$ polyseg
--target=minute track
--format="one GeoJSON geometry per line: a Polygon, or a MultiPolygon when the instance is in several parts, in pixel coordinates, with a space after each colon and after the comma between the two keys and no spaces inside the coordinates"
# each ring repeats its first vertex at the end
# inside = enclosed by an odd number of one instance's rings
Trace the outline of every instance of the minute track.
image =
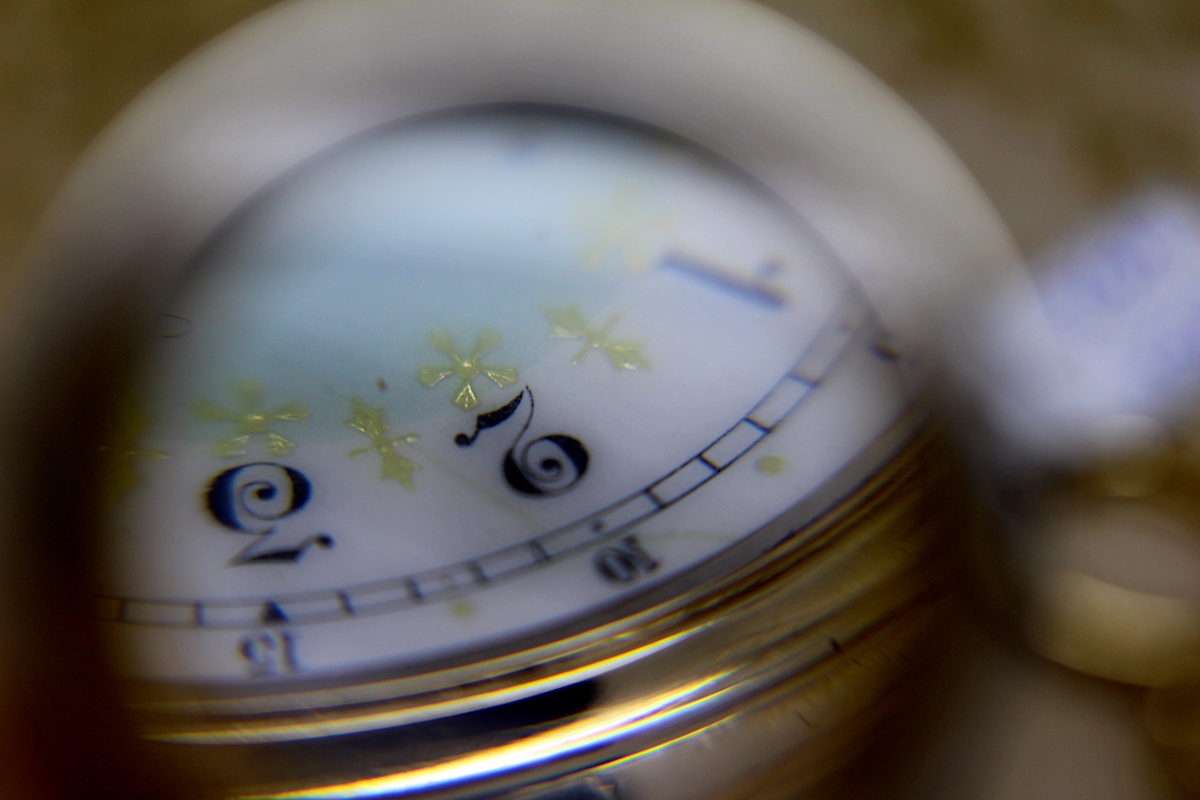
{"type": "Polygon", "coordinates": [[[273,609],[268,624],[302,625],[331,622],[354,617],[392,613],[463,596],[614,539],[691,495],[748,453],[799,408],[845,354],[864,328],[876,326],[869,307],[859,291],[849,292],[787,373],[746,415],[696,455],[661,478],[596,513],[527,540],[480,557],[397,577],[322,590],[232,599],[153,599],[98,596],[94,615],[102,621],[154,627],[241,630],[259,629],[265,624],[264,608],[273,609]]]}

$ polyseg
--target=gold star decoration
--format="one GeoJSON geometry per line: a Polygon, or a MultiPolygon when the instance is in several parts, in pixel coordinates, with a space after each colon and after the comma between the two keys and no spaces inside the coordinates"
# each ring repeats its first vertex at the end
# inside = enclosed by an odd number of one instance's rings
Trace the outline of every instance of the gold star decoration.
{"type": "Polygon", "coordinates": [[[598,329],[592,327],[576,305],[561,309],[544,309],[543,313],[552,326],[550,336],[554,338],[583,340],[583,346],[574,357],[572,363],[579,364],[592,350],[600,350],[606,355],[615,370],[627,370],[650,369],[652,365],[642,352],[642,343],[609,339],[610,332],[620,318],[614,315],[604,326],[598,329]]]}
{"type": "Polygon", "coordinates": [[[432,388],[451,376],[457,377],[459,381],[452,403],[466,412],[480,405],[472,383],[481,375],[485,376],[502,389],[518,381],[518,372],[515,368],[491,366],[481,361],[485,354],[500,346],[501,342],[499,335],[491,331],[484,331],[477,336],[474,348],[469,354],[459,352],[451,335],[446,332],[434,333],[430,341],[431,347],[449,359],[448,365],[422,367],[418,373],[418,380],[428,388],[432,388]]]}
{"type": "Polygon", "coordinates": [[[130,407],[121,412],[113,432],[112,444],[100,447],[104,454],[103,480],[110,502],[116,502],[128,491],[143,484],[137,468],[136,459],[147,458],[159,460],[170,458],[167,453],[139,448],[137,443],[148,426],[151,418],[130,407]]]}
{"type": "Polygon", "coordinates": [[[246,455],[252,439],[261,439],[270,454],[278,456],[290,453],[296,445],[273,429],[278,422],[305,422],[309,414],[308,408],[298,403],[288,403],[269,409],[262,408],[262,400],[266,392],[261,384],[252,380],[242,380],[233,383],[233,390],[238,400],[238,408],[230,409],[206,398],[195,405],[194,412],[199,419],[208,422],[231,424],[235,426],[233,435],[215,443],[215,449],[219,457],[229,458],[246,455]]]}
{"type": "Polygon", "coordinates": [[[615,189],[607,202],[590,204],[581,208],[578,217],[586,232],[587,239],[580,255],[583,265],[591,270],[609,261],[620,261],[630,272],[641,273],[650,270],[658,256],[659,236],[671,227],[673,221],[664,212],[655,213],[646,208],[635,187],[622,186],[615,189]]]}
{"type": "Polygon", "coordinates": [[[413,473],[420,469],[418,465],[400,455],[395,448],[401,444],[412,444],[418,440],[418,434],[392,435],[387,425],[387,412],[385,407],[371,407],[362,397],[354,396],[350,398],[351,413],[343,422],[368,438],[370,446],[350,451],[348,455],[353,459],[369,453],[376,453],[381,457],[380,480],[393,480],[409,490],[413,490],[413,473]]]}

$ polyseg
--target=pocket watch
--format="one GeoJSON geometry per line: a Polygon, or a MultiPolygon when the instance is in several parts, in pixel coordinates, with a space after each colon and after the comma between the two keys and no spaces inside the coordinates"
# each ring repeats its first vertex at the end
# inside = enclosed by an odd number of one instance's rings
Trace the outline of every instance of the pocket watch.
{"type": "Polygon", "coordinates": [[[13,620],[17,677],[58,699],[43,716],[94,763],[122,775],[168,775],[199,795],[245,798],[521,797],[563,800],[804,796],[829,779],[898,707],[912,668],[937,632],[955,538],[968,523],[927,387],[933,336],[948,309],[1016,260],[996,216],[941,145],[888,93],[825,45],[761,7],[729,0],[346,0],[282,4],[209,47],[150,90],[98,143],[67,189],[31,256],[23,311],[10,322],[4,461],[13,547],[29,568],[9,582],[9,608],[46,605],[13,620]]]}

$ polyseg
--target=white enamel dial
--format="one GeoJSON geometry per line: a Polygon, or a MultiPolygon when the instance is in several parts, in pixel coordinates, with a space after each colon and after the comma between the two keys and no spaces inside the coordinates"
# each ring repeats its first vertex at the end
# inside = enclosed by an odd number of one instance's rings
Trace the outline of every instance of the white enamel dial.
{"type": "Polygon", "coordinates": [[[682,140],[616,120],[550,109],[484,109],[430,117],[377,130],[302,164],[229,218],[199,253],[142,356],[124,422],[111,434],[111,524],[99,612],[132,677],[165,682],[279,682],[373,670],[409,670],[612,617],[615,604],[716,578],[713,559],[742,542],[743,563],[803,522],[799,516],[756,549],[754,534],[809,497],[809,518],[834,499],[828,487],[901,421],[909,405],[899,374],[903,358],[882,339],[865,296],[801,217],[733,166],[682,140]]]}

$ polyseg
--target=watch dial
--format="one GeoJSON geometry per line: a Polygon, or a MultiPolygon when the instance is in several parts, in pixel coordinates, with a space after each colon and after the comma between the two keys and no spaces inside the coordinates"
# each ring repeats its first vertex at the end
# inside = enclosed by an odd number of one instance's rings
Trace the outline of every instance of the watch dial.
{"type": "Polygon", "coordinates": [[[898,421],[909,404],[898,376],[898,352],[880,337],[862,293],[802,219],[735,167],[684,141],[622,122],[566,112],[486,109],[396,125],[344,145],[294,171],[232,217],[208,242],[162,315],[111,441],[106,483],[112,518],[99,609],[132,677],[173,682],[279,681],[373,669],[410,669],[613,615],[641,593],[718,577],[703,566],[827,485],[898,421]]]}

